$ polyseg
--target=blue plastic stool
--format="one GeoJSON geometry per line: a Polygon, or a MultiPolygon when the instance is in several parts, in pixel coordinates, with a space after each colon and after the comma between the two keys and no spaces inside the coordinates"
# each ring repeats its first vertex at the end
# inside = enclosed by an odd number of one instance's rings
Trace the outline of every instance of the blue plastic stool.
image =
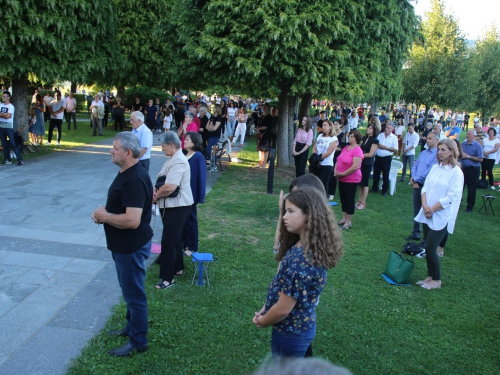
{"type": "Polygon", "coordinates": [[[211,262],[215,260],[212,253],[206,253],[192,252],[192,261],[194,265],[195,270],[192,281],[192,286],[194,282],[197,274],[198,274],[198,281],[196,285],[200,286],[204,286],[203,273],[205,271],[207,285],[210,287],[209,281],[209,277],[208,268],[211,262]]]}

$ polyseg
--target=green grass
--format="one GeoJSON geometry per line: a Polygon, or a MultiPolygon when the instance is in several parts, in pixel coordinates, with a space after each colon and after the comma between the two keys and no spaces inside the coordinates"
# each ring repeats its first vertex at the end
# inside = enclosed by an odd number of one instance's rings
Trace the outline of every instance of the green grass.
{"type": "MultiPolygon", "coordinates": [[[[410,287],[389,286],[380,275],[384,269],[389,251],[401,249],[412,228],[411,188],[406,183],[398,183],[396,195],[385,198],[378,194],[368,196],[367,209],[354,213],[353,228],[344,234],[344,255],[337,268],[330,270],[328,281],[317,310],[318,330],[313,345],[315,355],[348,368],[355,374],[497,374],[500,363],[500,296],[498,292],[499,267],[498,262],[500,253],[496,233],[500,223],[500,218],[476,213],[484,190],[479,190],[475,213],[468,215],[460,210],[454,234],[450,236],[442,263],[443,289],[428,291],[414,285],[410,287]]],[[[250,168],[256,161],[255,146],[252,142],[238,155],[242,162],[226,168],[199,210],[200,236],[200,251],[213,253],[219,260],[211,266],[211,289],[191,286],[192,265],[186,262],[186,276],[177,279],[176,287],[163,291],[155,290],[154,285],[158,280],[158,266],[154,265],[149,269],[146,286],[149,309],[149,351],[129,358],[116,359],[109,356],[107,351],[123,344],[126,340],[108,337],[105,331],[123,327],[126,306],[120,304],[101,334],[93,339],[69,370],[69,374],[246,374],[256,369],[269,353],[271,329],[256,329],[250,320],[263,303],[269,283],[277,267],[272,251],[274,229],[278,213],[278,190],[287,188],[294,175],[292,168],[277,170],[275,180],[275,195],[265,195],[267,171],[250,168]]],[[[415,259],[416,266],[411,279],[412,284],[426,277],[425,260],[415,259]]],[[[333,208],[337,218],[341,215],[340,205],[333,208]]],[[[499,214],[498,197],[495,207],[499,214]]]]}

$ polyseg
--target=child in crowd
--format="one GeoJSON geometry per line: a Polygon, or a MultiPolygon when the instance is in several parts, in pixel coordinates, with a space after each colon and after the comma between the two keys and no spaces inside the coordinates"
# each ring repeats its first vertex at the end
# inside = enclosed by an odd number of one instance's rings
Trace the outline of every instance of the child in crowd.
{"type": "Polygon", "coordinates": [[[37,144],[38,138],[35,134],[34,128],[36,123],[36,115],[34,109],[30,108],[28,114],[30,118],[29,123],[29,132],[30,140],[32,144],[37,144]]]}
{"type": "Polygon", "coordinates": [[[166,132],[170,130],[172,121],[173,120],[171,112],[171,110],[168,106],[165,110],[165,115],[163,119],[163,127],[165,131],[166,132]]]}
{"type": "Polygon", "coordinates": [[[285,197],[282,207],[284,214],[281,221],[277,259],[280,263],[278,271],[272,281],[268,291],[266,302],[260,311],[255,313],[253,322],[258,328],[273,326],[271,350],[274,357],[303,357],[315,336],[316,330],[316,306],[326,282],[327,270],[336,266],[342,254],[343,241],[333,213],[322,192],[312,188],[293,190],[285,197]]]}

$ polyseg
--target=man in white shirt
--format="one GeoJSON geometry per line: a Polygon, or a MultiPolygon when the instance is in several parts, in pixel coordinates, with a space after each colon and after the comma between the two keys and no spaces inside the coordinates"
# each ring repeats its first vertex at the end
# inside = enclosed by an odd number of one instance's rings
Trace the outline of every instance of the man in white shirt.
{"type": "Polygon", "coordinates": [[[62,132],[62,126],[64,115],[65,106],[65,102],[61,95],[61,94],[58,90],[55,94],[55,97],[48,108],[50,112],[50,121],[49,128],[48,141],[45,145],[51,145],[53,133],[54,128],[56,127],[58,132],[57,139],[57,145],[60,145],[60,143],[62,132]]]}
{"type": "Polygon", "coordinates": [[[373,183],[371,191],[375,193],[378,191],[378,186],[380,179],[380,173],[382,172],[383,179],[382,192],[381,190],[383,196],[387,196],[387,191],[389,187],[389,176],[393,153],[397,152],[398,148],[398,141],[396,136],[392,133],[393,129],[393,125],[389,123],[386,126],[384,132],[378,135],[379,144],[376,153],[373,172],[373,183]]]}
{"type": "Polygon", "coordinates": [[[89,109],[90,109],[91,113],[91,122],[93,129],[93,136],[96,136],[97,130],[98,127],[99,131],[99,136],[102,136],[102,117],[104,113],[104,105],[99,94],[97,94],[94,98],[89,109]]]}
{"type": "Polygon", "coordinates": [[[13,122],[14,118],[15,108],[11,103],[11,95],[9,91],[4,91],[2,94],[2,103],[0,103],[0,136],[1,144],[3,149],[4,159],[3,164],[12,164],[10,150],[11,146],[15,154],[18,161],[18,166],[24,165],[20,151],[15,141],[14,133],[13,128],[13,122]],[[7,142],[7,136],[9,140],[7,142]]]}
{"type": "Polygon", "coordinates": [[[351,111],[351,116],[349,117],[348,122],[347,135],[351,130],[359,128],[358,127],[358,119],[357,112],[354,110],[351,111]]]}
{"type": "Polygon", "coordinates": [[[48,109],[51,103],[54,98],[52,96],[50,91],[47,91],[43,99],[45,106],[46,110],[44,113],[44,122],[46,122],[50,121],[50,113],[48,109]]]}
{"type": "Polygon", "coordinates": [[[410,174],[411,179],[411,172],[414,162],[415,150],[418,145],[420,140],[420,136],[415,132],[413,123],[408,123],[408,129],[404,137],[402,145],[402,157],[403,167],[402,176],[400,181],[405,181],[406,170],[407,168],[407,164],[409,164],[410,174]]]}
{"type": "Polygon", "coordinates": [[[66,99],[66,114],[67,130],[71,130],[71,120],[73,120],[74,128],[75,131],[77,127],[76,120],[76,108],[77,104],[76,100],[73,96],[73,93],[70,93],[68,97],[66,99]]]}
{"type": "Polygon", "coordinates": [[[139,141],[141,147],[141,151],[139,157],[139,161],[149,173],[150,159],[150,153],[152,148],[153,142],[153,136],[152,132],[144,123],[144,113],[137,111],[131,114],[130,123],[132,127],[132,133],[136,135],[139,141]]]}

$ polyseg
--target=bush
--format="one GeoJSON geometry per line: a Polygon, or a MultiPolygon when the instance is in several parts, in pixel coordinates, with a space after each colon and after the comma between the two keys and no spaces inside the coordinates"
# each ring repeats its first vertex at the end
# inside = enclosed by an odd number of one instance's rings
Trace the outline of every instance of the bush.
{"type": "Polygon", "coordinates": [[[145,105],[149,99],[152,99],[154,104],[155,97],[159,97],[161,103],[165,103],[168,98],[172,99],[172,96],[168,93],[164,91],[157,89],[144,86],[139,86],[135,87],[127,88],[125,92],[125,96],[124,100],[126,108],[131,108],[135,102],[135,98],[138,96],[143,104],[145,105]]]}

